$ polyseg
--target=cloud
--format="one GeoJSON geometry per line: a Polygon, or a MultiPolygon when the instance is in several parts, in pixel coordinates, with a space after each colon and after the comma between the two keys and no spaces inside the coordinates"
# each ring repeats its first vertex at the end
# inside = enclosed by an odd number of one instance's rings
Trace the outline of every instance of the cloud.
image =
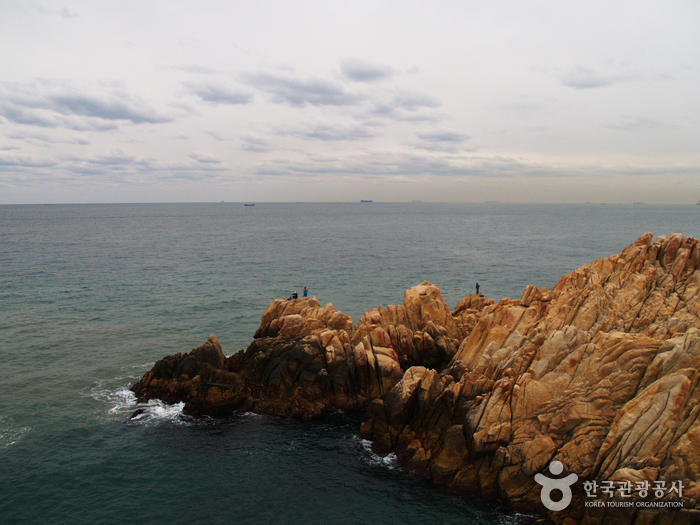
{"type": "Polygon", "coordinates": [[[278,135],[293,136],[307,140],[336,141],[350,141],[372,139],[375,135],[367,130],[367,128],[356,125],[352,126],[345,124],[331,125],[333,124],[317,124],[302,129],[278,131],[278,135]]]}
{"type": "Polygon", "coordinates": [[[624,122],[620,124],[614,124],[606,125],[607,128],[626,131],[649,130],[654,130],[667,128],[670,127],[655,119],[646,117],[623,117],[624,122]]]}
{"type": "Polygon", "coordinates": [[[454,153],[468,151],[475,151],[475,149],[465,149],[462,144],[473,137],[459,131],[447,129],[441,129],[430,132],[418,133],[416,135],[422,142],[412,146],[429,151],[454,153]]]}
{"type": "Polygon", "coordinates": [[[351,179],[384,180],[388,181],[400,179],[426,182],[438,178],[482,178],[486,179],[522,177],[564,177],[572,171],[549,168],[537,163],[511,157],[463,155],[450,155],[411,151],[413,152],[365,152],[334,159],[329,159],[321,163],[310,157],[302,160],[276,159],[257,165],[256,173],[261,176],[297,178],[322,181],[334,180],[338,178],[351,179]]]}
{"type": "Polygon", "coordinates": [[[89,140],[83,136],[77,135],[70,138],[60,138],[52,137],[46,134],[40,133],[31,133],[17,131],[9,135],[9,138],[16,140],[20,140],[25,141],[31,144],[47,146],[51,144],[67,144],[88,145],[92,143],[89,140]]]}
{"type": "Polygon", "coordinates": [[[464,133],[457,131],[444,129],[426,133],[416,133],[419,139],[431,142],[446,142],[455,144],[457,143],[461,143],[471,138],[470,136],[464,133]]]}
{"type": "Polygon", "coordinates": [[[13,123],[27,125],[49,128],[55,128],[67,123],[62,119],[57,118],[57,116],[47,111],[33,109],[24,107],[20,104],[13,104],[6,100],[0,99],[0,113],[4,118],[13,123]]]}
{"type": "Polygon", "coordinates": [[[396,74],[396,70],[388,66],[375,64],[357,59],[347,59],[342,61],[340,66],[341,72],[346,78],[356,82],[365,82],[369,83],[378,82],[387,79],[396,74]]]}
{"type": "Polygon", "coordinates": [[[14,123],[51,128],[62,127],[81,130],[104,130],[115,129],[119,123],[128,122],[135,124],[155,124],[171,122],[171,117],[160,114],[138,97],[131,96],[119,88],[102,86],[100,90],[84,91],[64,83],[43,81],[25,85],[5,83],[0,88],[0,115],[14,123]]]}
{"type": "Polygon", "coordinates": [[[120,120],[129,121],[135,124],[150,123],[163,123],[172,121],[172,119],[158,114],[153,110],[124,95],[100,97],[96,95],[73,93],[59,93],[47,97],[48,108],[64,115],[75,115],[96,118],[106,120],[120,120]]]}
{"type": "Polygon", "coordinates": [[[199,180],[225,177],[228,170],[209,154],[202,152],[196,152],[189,156],[192,160],[186,162],[176,161],[162,161],[149,157],[133,155],[117,149],[107,153],[78,155],[74,154],[60,154],[53,158],[30,155],[9,154],[0,152],[0,172],[4,173],[0,181],[0,185],[51,182],[61,184],[105,183],[116,184],[143,184],[163,180],[199,180]]]}
{"type": "Polygon", "coordinates": [[[591,69],[584,68],[579,66],[571,70],[562,77],[562,81],[565,86],[580,90],[607,87],[619,82],[639,79],[636,75],[616,73],[612,74],[602,74],[591,69]]]}
{"type": "Polygon", "coordinates": [[[392,93],[376,94],[372,102],[368,111],[369,117],[387,118],[398,121],[407,122],[435,122],[445,119],[444,115],[436,114],[433,110],[442,106],[440,101],[422,92],[408,91],[400,90],[392,93]]]}
{"type": "Polygon", "coordinates": [[[418,92],[411,92],[403,91],[394,95],[393,100],[394,105],[404,109],[414,111],[421,108],[435,108],[439,107],[443,104],[436,99],[424,93],[418,92]]]}
{"type": "Polygon", "coordinates": [[[231,138],[224,134],[218,131],[214,130],[201,130],[202,132],[203,133],[210,136],[216,140],[222,142],[233,140],[231,138]]]}
{"type": "Polygon", "coordinates": [[[5,171],[6,168],[43,168],[54,167],[59,163],[54,160],[45,157],[41,157],[36,155],[20,155],[0,154],[0,171],[5,171]]]}
{"type": "Polygon", "coordinates": [[[141,158],[126,154],[121,150],[118,149],[108,154],[90,155],[83,157],[73,157],[73,159],[90,164],[94,165],[115,167],[130,166],[137,164],[144,165],[148,163],[148,159],[141,157],[141,158]]]}
{"type": "Polygon", "coordinates": [[[67,7],[65,7],[57,11],[57,14],[62,17],[65,18],[71,19],[75,19],[79,18],[79,14],[78,13],[69,11],[67,7]]]}
{"type": "Polygon", "coordinates": [[[220,160],[214,155],[210,153],[206,152],[197,151],[189,154],[188,157],[193,159],[200,163],[209,164],[221,164],[221,160],[220,160]]]}
{"type": "Polygon", "coordinates": [[[257,137],[248,136],[243,138],[243,149],[250,152],[259,153],[265,153],[269,152],[271,148],[268,141],[257,137]]]}
{"type": "Polygon", "coordinates": [[[356,104],[362,99],[359,95],[347,92],[342,86],[330,81],[318,79],[311,79],[303,80],[280,75],[268,74],[255,74],[248,76],[248,82],[256,88],[272,96],[272,101],[276,103],[285,103],[295,107],[304,107],[308,105],[317,106],[347,106],[356,104]]]}
{"type": "Polygon", "coordinates": [[[213,104],[219,104],[242,105],[251,103],[254,98],[252,94],[239,90],[233,90],[225,86],[218,84],[213,84],[212,83],[195,85],[191,84],[186,84],[189,88],[189,92],[197,96],[204,101],[213,104]]]}

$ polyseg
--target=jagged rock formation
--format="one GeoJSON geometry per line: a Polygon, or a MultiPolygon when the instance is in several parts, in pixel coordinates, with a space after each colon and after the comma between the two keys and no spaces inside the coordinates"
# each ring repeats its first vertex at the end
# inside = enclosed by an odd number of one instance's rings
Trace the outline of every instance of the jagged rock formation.
{"type": "Polygon", "coordinates": [[[186,401],[185,411],[191,414],[225,414],[238,409],[308,418],[320,416],[334,410],[364,407],[373,399],[385,396],[402,377],[406,368],[415,365],[442,368],[450,362],[466,332],[462,329],[489,300],[475,299],[453,318],[437,286],[425,282],[405,292],[404,305],[376,309],[366,313],[354,328],[349,317],[328,304],[322,307],[315,297],[294,300],[276,299],[270,303],[263,315],[254,340],[248,349],[226,358],[216,338],[212,335],[205,344],[184,355],[179,353],[162,359],[132,388],[140,400],[157,398],[170,402],[186,401]]]}
{"type": "MultiPolygon", "coordinates": [[[[516,507],[543,513],[539,486],[533,478],[555,460],[562,462],[566,472],[577,473],[580,482],[573,486],[573,502],[563,511],[548,513],[555,523],[675,523],[700,523],[700,514],[695,508],[700,495],[700,317],[700,242],[677,234],[654,238],[646,233],[619,255],[603,258],[562,277],[551,292],[528,285],[519,300],[505,299],[478,312],[476,321],[446,369],[412,366],[386,397],[373,400],[361,429],[364,437],[374,440],[377,449],[396,450],[407,468],[463,491],[504,498],[516,507]],[[682,495],[666,494],[663,501],[680,500],[684,509],[586,507],[583,480],[612,481],[683,483],[682,495]]],[[[614,500],[634,501],[617,492],[614,500]]],[[[606,500],[599,490],[597,502],[606,500]]]]}
{"type": "MultiPolygon", "coordinates": [[[[369,406],[361,431],[380,451],[396,450],[406,468],[459,490],[504,499],[515,507],[545,513],[535,474],[549,475],[548,465],[556,459],[580,480],[572,486],[573,501],[565,510],[548,512],[555,523],[618,523],[623,524],[700,523],[700,513],[694,509],[700,496],[700,271],[700,242],[677,234],[656,238],[646,233],[620,254],[595,261],[563,277],[551,291],[528,285],[519,299],[504,299],[498,303],[473,293],[463,298],[451,314],[436,286],[425,282],[406,291],[403,305],[368,310],[354,327],[348,316],[312,298],[272,301],[263,315],[250,348],[226,358],[215,336],[189,353],[164,357],[133,388],[140,399],[160,398],[168,402],[186,401],[186,411],[195,414],[223,414],[237,409],[314,418],[335,410],[369,406]],[[665,494],[663,500],[683,503],[683,509],[587,507],[583,481],[614,482],[683,484],[682,493],[665,494]]],[[[637,502],[642,493],[627,498],[615,490],[612,500],[637,502]]],[[[595,503],[612,498],[598,492],[595,503]]]]}

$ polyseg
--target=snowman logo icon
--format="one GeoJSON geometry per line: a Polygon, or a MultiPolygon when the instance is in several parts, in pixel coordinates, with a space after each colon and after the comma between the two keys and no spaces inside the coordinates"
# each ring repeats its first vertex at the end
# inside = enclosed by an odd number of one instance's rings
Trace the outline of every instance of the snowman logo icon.
{"type": "MultiPolygon", "coordinates": [[[[541,501],[548,510],[553,511],[559,511],[563,510],[571,503],[572,495],[571,486],[578,480],[578,476],[574,472],[563,478],[553,479],[539,473],[535,475],[535,481],[542,486],[541,493],[541,501]],[[551,497],[551,492],[558,489],[562,494],[562,498],[557,501],[553,501],[551,497]]],[[[558,461],[552,461],[549,466],[549,471],[554,475],[560,475],[563,471],[563,464],[558,461]]]]}

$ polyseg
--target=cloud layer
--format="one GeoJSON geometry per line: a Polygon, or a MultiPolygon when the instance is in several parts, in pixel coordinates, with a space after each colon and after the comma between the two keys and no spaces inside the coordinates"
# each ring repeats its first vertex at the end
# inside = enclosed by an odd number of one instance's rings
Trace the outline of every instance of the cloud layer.
{"type": "Polygon", "coordinates": [[[58,200],[352,200],[374,193],[388,200],[413,200],[419,190],[425,200],[592,200],[602,192],[612,193],[607,200],[673,200],[693,202],[700,196],[700,118],[697,29],[700,25],[700,7],[675,2],[662,7],[652,1],[553,6],[520,1],[477,6],[465,3],[408,4],[399,12],[368,2],[333,4],[309,0],[291,4],[274,1],[266,7],[215,2],[195,11],[177,0],[159,7],[45,1],[39,4],[4,3],[0,8],[3,79],[0,83],[0,203],[58,200]],[[655,186],[667,190],[639,195],[655,186]]]}

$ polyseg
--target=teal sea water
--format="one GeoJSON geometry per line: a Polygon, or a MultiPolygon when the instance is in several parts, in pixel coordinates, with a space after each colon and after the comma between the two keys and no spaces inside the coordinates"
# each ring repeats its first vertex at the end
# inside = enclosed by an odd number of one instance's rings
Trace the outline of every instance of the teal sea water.
{"type": "Polygon", "coordinates": [[[158,358],[201,345],[213,332],[229,355],[248,346],[268,301],[307,288],[323,304],[330,302],[357,320],[362,312],[379,305],[401,304],[404,290],[427,279],[439,286],[451,308],[479,282],[483,293],[491,298],[518,297],[528,283],[551,288],[562,275],[599,257],[617,253],[646,231],[700,236],[700,206],[645,206],[383,203],[305,204],[215,204],[163,204],[0,206],[0,522],[7,524],[200,524],[360,524],[518,524],[529,520],[497,504],[451,494],[441,487],[401,471],[393,456],[378,457],[358,435],[362,414],[336,414],[316,423],[243,414],[216,419],[186,417],[180,407],[151,402],[140,417],[129,419],[138,406],[128,389],[158,358]]]}

